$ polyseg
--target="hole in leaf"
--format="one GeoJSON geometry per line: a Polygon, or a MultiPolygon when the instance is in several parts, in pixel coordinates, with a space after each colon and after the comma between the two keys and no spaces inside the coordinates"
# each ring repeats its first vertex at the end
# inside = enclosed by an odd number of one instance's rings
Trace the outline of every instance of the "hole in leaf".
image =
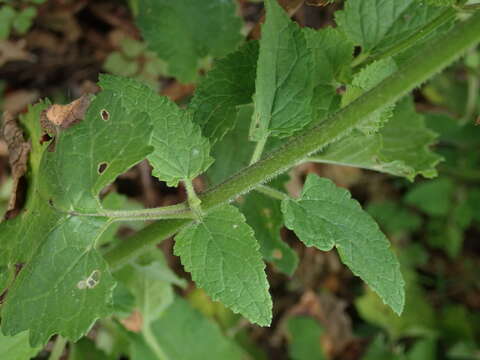
{"type": "Polygon", "coordinates": [[[99,270],[95,270],[85,279],[81,280],[77,283],[76,287],[81,290],[87,289],[91,289],[98,285],[98,284],[100,280],[100,272],[99,270]]]}
{"type": "Polygon", "coordinates": [[[105,171],[108,166],[108,163],[104,162],[103,162],[99,164],[98,169],[98,173],[101,174],[105,171]]]}
{"type": "Polygon", "coordinates": [[[101,116],[104,121],[108,121],[110,116],[109,112],[107,110],[103,109],[102,109],[100,113],[101,116]]]}

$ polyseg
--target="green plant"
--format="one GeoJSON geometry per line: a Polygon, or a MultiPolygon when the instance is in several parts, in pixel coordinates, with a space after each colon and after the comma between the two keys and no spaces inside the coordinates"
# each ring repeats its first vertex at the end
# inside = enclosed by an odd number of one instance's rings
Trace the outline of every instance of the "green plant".
{"type": "MultiPolygon", "coordinates": [[[[162,257],[143,255],[164,239],[175,234],[175,251],[194,280],[210,297],[257,324],[268,327],[272,319],[272,304],[262,257],[276,264],[285,274],[293,272],[297,259],[275,230],[285,223],[305,245],[328,251],[335,247],[344,263],[370,286],[395,313],[401,314],[405,303],[404,282],[398,261],[377,224],[346,191],[328,180],[309,174],[300,198],[294,199],[284,192],[282,181],[272,179],[303,161],[338,163],[372,169],[412,179],[418,174],[434,178],[441,157],[428,150],[436,136],[415,111],[410,92],[480,42],[480,14],[474,11],[465,21],[455,21],[457,8],[430,6],[414,1],[349,0],[336,17],[339,27],[317,30],[299,28],[274,0],[266,0],[266,18],[260,42],[248,42],[229,54],[241,40],[233,1],[215,1],[210,9],[215,21],[193,26],[182,22],[206,10],[193,7],[194,1],[181,1],[169,7],[166,1],[139,1],[138,23],[152,50],[162,51],[171,73],[183,81],[197,80],[200,59],[225,55],[200,82],[188,109],[181,108],[134,79],[105,75],[100,76],[101,93],[71,105],[78,117],[54,117],[46,101],[34,106],[20,119],[32,144],[28,165],[29,190],[23,211],[15,218],[1,223],[1,286],[9,291],[2,306],[2,333],[23,344],[18,349],[43,346],[54,333],[59,348],[84,336],[98,318],[117,342],[98,346],[113,356],[128,351],[133,358],[182,358],[243,358],[246,352],[173,292],[172,285],[182,286],[182,282],[169,272],[162,257]],[[183,183],[188,199],[185,203],[153,209],[123,210],[120,200],[109,203],[98,195],[119,175],[146,157],[153,167],[153,175],[173,187],[183,183]],[[139,335],[127,332],[108,316],[120,317],[134,307],[139,308],[144,318],[139,335]],[[136,233],[127,241],[118,241],[111,229],[117,222],[159,220],[136,233]],[[203,173],[216,185],[204,193],[197,195],[192,180],[203,173]],[[234,159],[219,163],[229,145],[240,140],[243,148],[234,159]],[[171,10],[173,15],[162,18],[171,34],[158,31],[164,25],[155,14],[171,10]],[[239,208],[229,203],[245,194],[246,201],[239,208]],[[361,48],[361,54],[353,58],[355,45],[361,48]],[[258,223],[251,220],[263,215],[266,221],[258,223]],[[386,11],[392,17],[376,17],[386,11]],[[225,25],[225,33],[215,30],[225,25]]],[[[85,339],[74,347],[79,354],[93,346],[85,339]]],[[[315,335],[322,331],[312,326],[315,335]]]]}
{"type": "Polygon", "coordinates": [[[46,0],[16,1],[10,1],[2,0],[0,3],[0,40],[8,38],[12,31],[19,35],[24,34],[28,31],[32,24],[33,20],[37,14],[37,9],[35,5],[41,4],[46,0]],[[34,5],[29,5],[30,3],[34,5]]]}

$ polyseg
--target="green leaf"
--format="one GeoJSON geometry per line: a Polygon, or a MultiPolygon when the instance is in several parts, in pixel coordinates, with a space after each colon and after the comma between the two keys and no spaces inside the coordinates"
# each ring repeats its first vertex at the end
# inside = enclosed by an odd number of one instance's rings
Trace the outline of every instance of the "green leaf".
{"type": "Polygon", "coordinates": [[[418,0],[389,1],[377,0],[347,0],[343,11],[339,11],[335,13],[336,20],[338,25],[355,44],[362,47],[362,52],[370,55],[379,53],[387,50],[416,33],[424,26],[440,15],[442,9],[426,5],[418,0]]]}
{"type": "Polygon", "coordinates": [[[299,317],[292,317],[288,319],[287,324],[288,335],[290,339],[289,344],[289,355],[292,360],[325,360],[326,357],[321,346],[321,336],[323,335],[324,331],[320,325],[315,319],[304,316],[299,317]]]}
{"type": "MultiPolygon", "coordinates": [[[[200,359],[219,360],[229,359],[234,360],[241,360],[245,359],[245,353],[234,343],[222,334],[219,327],[193,308],[183,299],[176,297],[173,303],[166,310],[152,325],[152,335],[159,348],[163,351],[165,359],[186,360],[196,360],[200,359]]],[[[137,338],[133,343],[131,349],[131,360],[154,360],[158,359],[149,348],[145,340],[137,338]]]]}
{"type": "Polygon", "coordinates": [[[337,88],[350,71],[350,64],[352,60],[354,48],[352,43],[340,32],[336,29],[330,27],[319,30],[314,30],[310,28],[303,28],[302,30],[313,58],[312,78],[314,87],[313,94],[313,120],[319,120],[329,113],[337,109],[340,103],[340,97],[336,91],[337,88]]]}
{"type": "Polygon", "coordinates": [[[71,349],[69,355],[69,360],[82,360],[86,359],[93,360],[106,360],[110,359],[105,353],[96,347],[94,342],[87,337],[81,339],[77,342],[71,344],[71,349]]]}
{"type": "Polygon", "coordinates": [[[185,286],[185,281],[176,277],[176,276],[168,267],[162,253],[157,250],[131,264],[124,267],[115,273],[115,277],[125,284],[130,291],[134,294],[137,308],[141,312],[143,320],[143,327],[148,326],[161,315],[166,308],[173,302],[174,294],[172,284],[181,286],[185,286]]]}
{"type": "Polygon", "coordinates": [[[30,6],[25,8],[18,12],[13,22],[13,27],[16,31],[16,32],[20,34],[24,34],[28,31],[32,24],[33,19],[34,19],[37,14],[37,11],[35,7],[30,6]]]}
{"type": "Polygon", "coordinates": [[[12,24],[17,14],[15,10],[12,6],[8,5],[3,5],[0,9],[0,39],[6,39],[9,37],[11,29],[12,24]]]}
{"type": "Polygon", "coordinates": [[[224,138],[213,146],[212,155],[215,159],[215,161],[206,173],[211,185],[217,185],[244,167],[249,165],[250,160],[254,151],[255,143],[248,140],[248,136],[251,117],[253,113],[253,107],[249,105],[240,107],[233,130],[226,134],[224,138]]]}
{"type": "Polygon", "coordinates": [[[401,337],[426,336],[432,336],[438,329],[434,307],[429,303],[426,292],[422,287],[415,269],[418,264],[418,255],[413,252],[419,250],[411,246],[411,248],[405,248],[400,250],[400,260],[405,281],[405,291],[407,295],[404,310],[401,317],[398,316],[387,306],[383,304],[379,296],[369,289],[360,297],[355,301],[356,308],[362,318],[367,322],[385,329],[394,340],[401,337]]]}
{"type": "Polygon", "coordinates": [[[286,137],[301,129],[311,121],[312,111],[313,82],[312,78],[313,66],[312,54],[309,50],[304,36],[298,25],[291,21],[289,17],[275,0],[266,0],[266,21],[262,28],[262,37],[260,41],[260,49],[257,68],[256,85],[256,92],[254,96],[255,112],[252,122],[251,139],[258,141],[270,135],[281,137],[286,137]]]}
{"type": "Polygon", "coordinates": [[[45,177],[40,176],[41,182],[39,191],[44,198],[50,199],[56,209],[69,210],[73,208],[78,212],[91,212],[100,209],[99,201],[96,196],[102,189],[113,181],[117,176],[145,158],[154,149],[149,145],[152,129],[149,117],[141,109],[137,110],[124,107],[120,98],[110,91],[102,91],[91,104],[85,116],[85,120],[61,133],[55,140],[55,152],[46,151],[42,159],[41,167],[48,169],[45,177]],[[104,120],[102,116],[108,116],[108,120],[104,120]]]}
{"type": "MultiPolygon", "coordinates": [[[[391,57],[383,60],[377,61],[367,66],[354,76],[352,83],[348,85],[345,93],[342,99],[342,106],[346,106],[363,94],[377,85],[383,80],[394,73],[398,69],[395,62],[391,57]]],[[[392,117],[394,106],[394,104],[389,104],[365,117],[357,127],[360,131],[366,134],[371,134],[376,132],[392,117]]]]}
{"type": "Polygon", "coordinates": [[[199,287],[203,288],[213,300],[220,301],[235,312],[239,313],[252,322],[265,326],[270,324],[272,316],[272,304],[268,289],[268,284],[264,270],[265,266],[262,260],[258,244],[254,237],[253,230],[245,223],[245,219],[238,209],[230,205],[224,205],[217,208],[207,215],[200,221],[182,230],[175,238],[175,254],[179,256],[186,270],[191,273],[193,279],[199,287]]]}
{"type": "Polygon", "coordinates": [[[282,239],[280,235],[280,230],[283,225],[283,218],[280,207],[280,201],[268,197],[257,192],[253,191],[247,195],[245,200],[241,205],[241,210],[245,215],[247,223],[254,229],[256,237],[260,245],[260,250],[265,260],[271,262],[277,267],[279,271],[291,276],[297,268],[298,262],[298,255],[282,239]]]}
{"type": "Polygon", "coordinates": [[[399,315],[402,311],[405,302],[404,283],[398,261],[389,247],[389,242],[369,215],[363,211],[358,202],[352,199],[345,189],[337,188],[330,180],[319,178],[313,175],[309,175],[305,183],[301,198],[297,200],[286,200],[282,202],[282,211],[285,217],[286,226],[294,231],[302,242],[309,246],[313,246],[323,251],[328,251],[336,247],[343,262],[351,269],[353,273],[361,278],[399,315]]]}
{"type": "Polygon", "coordinates": [[[100,80],[100,86],[104,89],[114,91],[116,96],[121,98],[127,110],[132,110],[142,111],[149,115],[154,125],[151,143],[155,150],[147,157],[153,167],[153,175],[166,182],[170,186],[177,186],[180,180],[192,179],[204,172],[212,164],[213,160],[209,155],[210,147],[208,140],[203,137],[199,126],[193,123],[191,112],[183,110],[167,98],[157,94],[150,88],[136,80],[106,75],[101,75],[100,80]]]}
{"type": "Polygon", "coordinates": [[[451,6],[456,4],[457,2],[458,4],[458,0],[415,0],[418,1],[420,3],[425,3],[430,5],[439,6],[451,6]]]}
{"type": "Polygon", "coordinates": [[[35,356],[41,349],[40,347],[36,347],[32,348],[29,344],[29,337],[28,332],[23,332],[13,336],[5,336],[0,333],[0,347],[2,354],[2,359],[9,360],[28,360],[35,357],[35,356]]]}
{"type": "Polygon", "coordinates": [[[250,41],[235,52],[222,59],[216,61],[212,70],[208,72],[206,76],[202,78],[196,90],[190,106],[194,113],[193,121],[201,126],[203,134],[210,139],[211,145],[222,139],[224,135],[234,128],[238,110],[238,106],[251,103],[253,94],[255,90],[255,78],[258,55],[258,41],[250,41]]]}
{"type": "Polygon", "coordinates": [[[422,220],[419,215],[400,205],[396,202],[392,200],[386,200],[388,201],[370,203],[366,209],[369,214],[378,222],[382,229],[384,229],[387,234],[395,235],[401,233],[409,233],[418,230],[422,224],[422,220]]]}
{"type": "Polygon", "coordinates": [[[191,82],[196,80],[200,60],[208,56],[219,57],[223,56],[234,50],[240,42],[242,38],[240,34],[241,20],[235,14],[236,8],[234,0],[210,0],[207,7],[205,3],[194,0],[145,0],[139,2],[139,14],[137,18],[137,23],[150,49],[154,51],[169,64],[169,73],[177,78],[182,82],[191,82]]]}
{"type": "Polygon", "coordinates": [[[364,134],[359,131],[354,131],[344,138],[330,145],[324,150],[313,156],[312,160],[320,162],[332,163],[369,169],[405,177],[412,181],[418,175],[430,178],[438,175],[435,166],[443,159],[430,150],[430,146],[436,141],[437,135],[426,127],[423,116],[415,112],[414,105],[411,98],[406,98],[397,104],[391,118],[377,134],[364,134]]]}
{"type": "Polygon", "coordinates": [[[108,316],[112,311],[112,293],[115,283],[109,272],[107,264],[95,248],[97,242],[109,225],[109,219],[98,217],[76,216],[71,213],[97,212],[102,209],[98,196],[99,192],[120,174],[143,159],[151,150],[148,141],[151,131],[149,117],[136,111],[126,111],[118,97],[107,91],[99,94],[91,103],[83,119],[69,128],[59,130],[53,143],[40,143],[39,113],[45,108],[45,104],[36,105],[21,121],[29,132],[32,143],[28,176],[30,180],[25,209],[15,219],[0,223],[0,232],[7,241],[2,241],[2,264],[12,269],[17,264],[25,264],[9,290],[2,312],[2,329],[4,334],[13,335],[29,329],[30,343],[34,346],[45,343],[51,335],[56,333],[75,341],[86,333],[98,318],[108,316]]]}
{"type": "Polygon", "coordinates": [[[448,178],[441,178],[432,180],[418,184],[408,191],[404,198],[405,203],[411,205],[418,207],[421,210],[432,216],[446,216],[453,205],[452,199],[454,188],[454,183],[448,178]]]}
{"type": "Polygon", "coordinates": [[[7,301],[2,308],[2,328],[5,335],[13,335],[30,328],[30,343],[34,346],[45,343],[52,334],[56,333],[73,340],[77,340],[89,330],[96,319],[110,315],[112,310],[111,303],[112,291],[115,283],[109,271],[108,266],[99,253],[91,247],[108,223],[104,220],[79,217],[62,218],[57,227],[53,228],[33,258],[22,270],[8,293],[7,301]]]}

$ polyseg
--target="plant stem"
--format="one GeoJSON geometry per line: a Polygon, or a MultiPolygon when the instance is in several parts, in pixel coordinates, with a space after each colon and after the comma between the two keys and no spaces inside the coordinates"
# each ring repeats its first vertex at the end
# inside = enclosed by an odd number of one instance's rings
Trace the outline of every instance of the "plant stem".
{"type": "Polygon", "coordinates": [[[468,87],[468,92],[466,105],[465,110],[465,114],[461,122],[463,124],[465,124],[472,120],[473,116],[474,116],[477,109],[477,101],[479,96],[480,88],[480,84],[479,73],[469,70],[467,75],[468,87]]]}
{"type": "MultiPolygon", "coordinates": [[[[292,138],[291,140],[256,163],[245,168],[225,182],[213,188],[200,196],[202,203],[202,209],[206,211],[219,205],[230,201],[294,166],[310,155],[320,150],[327,145],[347,135],[363,118],[376,110],[396,101],[458,58],[467,50],[480,42],[480,12],[477,12],[466,21],[459,23],[448,33],[426,45],[421,49],[410,59],[401,65],[398,71],[348,105],[313,127],[292,138]]],[[[131,238],[105,254],[105,258],[111,266],[116,267],[136,257],[146,247],[172,235],[189,222],[188,220],[164,220],[148,226],[131,238]]]]}
{"type": "Polygon", "coordinates": [[[155,354],[158,360],[167,360],[169,359],[167,355],[165,354],[157,340],[151,330],[151,324],[147,324],[143,327],[142,331],[143,337],[144,335],[145,340],[149,346],[155,354]]]}
{"type": "Polygon", "coordinates": [[[192,212],[193,212],[195,219],[199,219],[203,216],[203,212],[201,206],[201,201],[199,197],[197,195],[194,189],[193,184],[191,180],[183,180],[187,193],[188,199],[188,203],[192,212]]]}
{"type": "Polygon", "coordinates": [[[76,216],[99,217],[108,217],[115,221],[143,221],[152,220],[173,219],[186,218],[190,219],[194,218],[194,215],[187,204],[183,203],[174,205],[162,207],[134,210],[103,210],[97,213],[89,213],[71,212],[68,214],[76,216]]]}
{"type": "Polygon", "coordinates": [[[255,163],[260,160],[261,157],[266,144],[268,139],[268,135],[258,141],[254,150],[254,152],[250,161],[250,165],[254,164],[255,163]]]}
{"type": "Polygon", "coordinates": [[[264,185],[260,185],[256,187],[255,186],[255,191],[257,191],[270,197],[279,200],[283,200],[290,199],[290,197],[285,193],[268,186],[264,185]]]}
{"type": "Polygon", "coordinates": [[[61,357],[63,353],[65,347],[67,343],[67,339],[59,335],[57,335],[53,348],[49,356],[48,360],[59,360],[61,357]]]}
{"type": "Polygon", "coordinates": [[[425,37],[430,34],[440,26],[452,19],[456,16],[457,12],[454,8],[450,7],[445,9],[442,13],[430,22],[425,25],[420,29],[402,41],[391,47],[381,53],[371,57],[368,56],[368,54],[364,55],[360,54],[352,63],[352,67],[356,67],[365,63],[369,63],[393,56],[405,50],[411,46],[419,40],[425,37]]]}

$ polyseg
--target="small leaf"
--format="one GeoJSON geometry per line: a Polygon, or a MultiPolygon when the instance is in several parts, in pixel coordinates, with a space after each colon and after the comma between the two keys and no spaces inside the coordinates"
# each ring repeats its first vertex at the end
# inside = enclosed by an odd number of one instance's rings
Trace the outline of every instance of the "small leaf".
{"type": "Polygon", "coordinates": [[[208,5],[197,0],[145,0],[139,2],[139,14],[137,18],[137,23],[150,49],[154,51],[169,64],[168,69],[170,74],[176,77],[182,82],[196,81],[199,61],[207,56],[220,57],[225,55],[234,50],[242,38],[240,33],[241,21],[235,14],[236,7],[234,0],[209,0],[208,5]]]}
{"type": "Polygon", "coordinates": [[[175,254],[181,257],[182,263],[187,271],[191,273],[193,279],[199,287],[203,288],[213,300],[220,301],[235,312],[241,314],[249,320],[262,326],[266,326],[270,324],[272,316],[272,304],[268,289],[268,284],[264,270],[265,266],[262,260],[258,244],[254,237],[253,230],[245,223],[245,219],[238,209],[230,205],[223,205],[205,216],[203,220],[182,230],[175,238],[175,254]]]}
{"type": "Polygon", "coordinates": [[[398,176],[403,176],[412,181],[418,175],[430,178],[436,176],[437,172],[435,168],[442,158],[430,149],[431,145],[435,142],[437,135],[425,126],[424,117],[416,112],[411,96],[399,102],[394,109],[392,117],[377,134],[364,134],[357,130],[329,146],[319,153],[311,157],[314,161],[339,164],[370,169],[398,176]]]}
{"type": "Polygon", "coordinates": [[[34,358],[41,349],[40,347],[36,347],[32,348],[29,344],[29,337],[28,332],[23,332],[13,336],[7,336],[0,334],[0,348],[2,352],[2,358],[8,360],[21,360],[34,358]]]}
{"type": "Polygon", "coordinates": [[[193,121],[201,126],[203,134],[208,137],[212,145],[219,140],[235,126],[238,110],[238,106],[251,103],[253,94],[255,90],[255,77],[258,55],[258,41],[250,41],[235,52],[222,59],[216,61],[213,68],[200,82],[196,90],[190,106],[194,114],[193,121]]]}
{"type": "Polygon", "coordinates": [[[323,251],[328,251],[336,247],[342,260],[355,274],[361,278],[399,315],[402,311],[405,302],[404,283],[400,270],[399,264],[394,254],[389,248],[389,242],[369,215],[363,211],[357,201],[353,200],[347,191],[336,187],[330,180],[319,178],[313,175],[309,175],[304,186],[301,198],[297,200],[286,200],[282,202],[282,211],[285,216],[286,227],[295,231],[300,240],[308,246],[313,246],[323,251]]]}
{"type": "Polygon", "coordinates": [[[432,216],[446,216],[454,204],[452,198],[455,186],[451,179],[447,178],[440,178],[418,184],[408,191],[404,199],[406,204],[413,205],[417,207],[421,210],[432,216]]]}
{"type": "Polygon", "coordinates": [[[260,249],[264,259],[272,263],[282,272],[291,276],[294,272],[298,264],[298,255],[282,239],[280,235],[280,231],[283,225],[283,218],[280,207],[280,201],[273,199],[254,191],[246,195],[246,199],[241,205],[241,209],[245,216],[248,224],[254,229],[256,237],[260,245],[260,249]]]}
{"type": "MultiPolygon", "coordinates": [[[[388,58],[373,63],[367,66],[354,76],[352,84],[348,85],[345,93],[342,99],[342,106],[348,105],[364,93],[377,85],[383,80],[394,73],[397,69],[396,64],[392,58],[388,58]]],[[[365,117],[357,127],[360,131],[366,134],[371,134],[377,132],[391,117],[393,113],[394,104],[389,104],[365,117]]]]}
{"type": "Polygon", "coordinates": [[[332,28],[327,28],[319,30],[314,30],[306,27],[302,29],[307,42],[307,46],[311,51],[314,64],[311,75],[314,85],[313,100],[313,119],[317,121],[338,108],[340,104],[340,97],[337,93],[336,88],[343,81],[345,76],[350,72],[350,64],[352,60],[354,48],[352,43],[340,32],[336,29],[332,28]]]}
{"type": "Polygon", "coordinates": [[[317,321],[313,318],[305,316],[296,316],[288,319],[287,324],[287,329],[289,337],[289,352],[291,360],[324,360],[327,359],[321,346],[321,337],[324,333],[324,330],[317,321]]]}
{"type": "Polygon", "coordinates": [[[240,107],[234,127],[225,137],[214,145],[212,151],[212,156],[216,159],[212,166],[206,172],[208,178],[211,185],[217,185],[242,168],[248,166],[255,147],[255,143],[248,141],[248,136],[251,118],[254,108],[250,105],[240,107]]]}
{"type": "Polygon", "coordinates": [[[145,112],[151,119],[154,126],[151,141],[155,151],[147,157],[154,168],[153,175],[166,182],[170,186],[176,186],[180,180],[191,179],[201,174],[212,164],[213,160],[209,155],[210,147],[208,140],[203,137],[199,126],[193,123],[191,112],[183,110],[167,98],[159,95],[149,87],[136,80],[106,75],[102,75],[100,79],[100,86],[104,89],[114,91],[115,95],[120,98],[127,109],[131,111],[135,110],[145,112]]]}
{"type": "Polygon", "coordinates": [[[304,36],[297,24],[293,23],[285,12],[275,0],[266,0],[266,21],[262,28],[262,37],[260,41],[260,49],[257,68],[256,85],[256,92],[254,97],[255,109],[251,133],[251,138],[256,141],[263,139],[270,134],[274,136],[285,137],[301,129],[311,121],[312,112],[313,80],[312,82],[313,61],[304,36]]]}
{"type": "Polygon", "coordinates": [[[385,51],[400,42],[415,34],[424,26],[440,15],[443,9],[426,5],[423,1],[415,0],[390,1],[378,0],[346,0],[344,11],[339,11],[335,13],[336,20],[338,25],[355,44],[361,46],[363,53],[372,54],[376,54],[385,51]]]}

